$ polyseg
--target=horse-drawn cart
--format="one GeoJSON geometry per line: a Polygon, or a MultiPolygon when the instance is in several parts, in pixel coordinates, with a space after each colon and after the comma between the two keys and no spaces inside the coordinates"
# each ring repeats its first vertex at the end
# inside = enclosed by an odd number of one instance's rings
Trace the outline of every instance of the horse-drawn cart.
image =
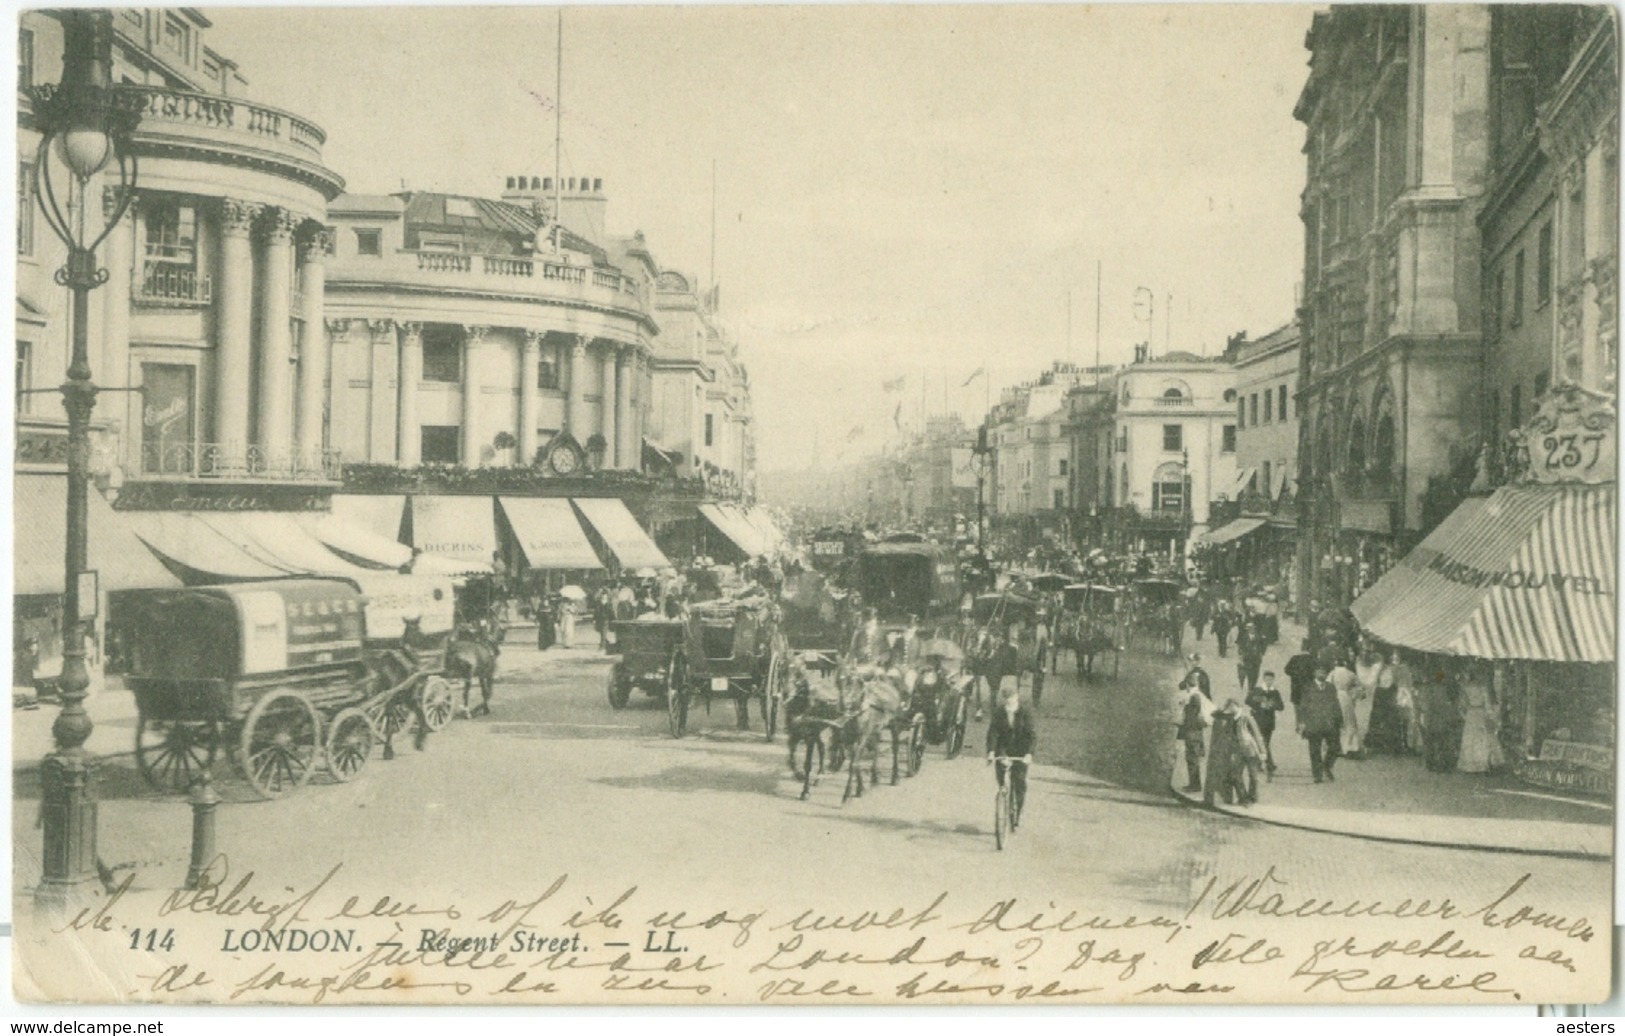
{"type": "Polygon", "coordinates": [[[612,667],[608,685],[608,697],[613,708],[620,709],[627,705],[634,687],[649,695],[669,699],[676,682],[684,678],[683,656],[687,625],[679,619],[666,619],[651,615],[635,619],[618,621],[612,624],[614,635],[610,650],[621,656],[612,667]]]}
{"type": "Polygon", "coordinates": [[[749,706],[752,700],[759,702],[766,738],[771,741],[776,731],[779,710],[787,694],[789,671],[788,649],[777,619],[777,609],[765,599],[737,598],[694,604],[686,620],[683,652],[678,656],[679,674],[672,678],[667,710],[674,738],[685,734],[691,702],[698,697],[708,714],[712,697],[730,697],[735,704],[738,727],[743,730],[749,727],[749,706]]]}
{"type": "MultiPolygon", "coordinates": [[[[211,766],[223,748],[256,793],[270,799],[304,784],[323,762],[334,780],[350,781],[365,767],[377,743],[417,722],[432,730],[450,719],[451,689],[438,675],[444,640],[424,631],[422,604],[400,606],[418,612],[410,626],[398,616],[399,632],[391,628],[381,604],[375,630],[368,627],[367,597],[355,581],[294,579],[258,583],[144,592],[130,604],[136,612],[128,686],[136,696],[138,717],[135,746],[138,769],[152,786],[165,792],[182,792],[211,766]]],[[[450,587],[444,589],[449,619],[450,587]]]]}
{"type": "Polygon", "coordinates": [[[1108,651],[1113,655],[1112,675],[1116,679],[1120,670],[1120,656],[1126,633],[1124,595],[1120,587],[1091,583],[1068,585],[1063,592],[1063,618],[1057,636],[1058,647],[1074,651],[1079,677],[1093,677],[1095,658],[1108,651]]]}

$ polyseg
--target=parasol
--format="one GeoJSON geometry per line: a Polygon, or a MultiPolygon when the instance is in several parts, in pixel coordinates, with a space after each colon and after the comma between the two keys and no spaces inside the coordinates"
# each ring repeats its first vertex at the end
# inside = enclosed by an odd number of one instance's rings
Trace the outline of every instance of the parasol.
{"type": "Polygon", "coordinates": [[[574,584],[565,586],[558,591],[559,595],[567,599],[578,601],[585,600],[587,595],[584,589],[574,584]]]}
{"type": "Polygon", "coordinates": [[[938,638],[925,642],[920,649],[920,657],[925,658],[940,658],[947,662],[954,662],[961,661],[964,656],[963,649],[950,640],[938,638]]]}

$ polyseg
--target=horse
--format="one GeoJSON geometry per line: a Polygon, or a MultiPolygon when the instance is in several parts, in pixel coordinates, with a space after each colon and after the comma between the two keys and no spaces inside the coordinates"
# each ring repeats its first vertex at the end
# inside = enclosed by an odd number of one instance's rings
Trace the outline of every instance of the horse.
{"type": "Polygon", "coordinates": [[[848,746],[848,778],[842,801],[862,796],[864,788],[862,768],[866,751],[871,771],[871,783],[878,784],[878,760],[879,738],[882,730],[891,730],[893,763],[892,784],[897,784],[900,744],[900,720],[906,713],[904,692],[895,679],[878,671],[872,671],[860,676],[860,687],[854,710],[847,715],[842,730],[848,746]]]}
{"type": "Polygon", "coordinates": [[[497,661],[501,649],[479,629],[460,625],[447,645],[445,657],[445,673],[452,679],[462,677],[464,681],[462,713],[466,718],[475,715],[489,715],[497,661]],[[469,706],[469,699],[472,683],[477,679],[481,685],[482,703],[471,713],[469,706]]]}
{"type": "Polygon", "coordinates": [[[805,668],[797,661],[791,676],[792,693],[785,703],[787,737],[789,744],[789,758],[792,775],[803,780],[801,800],[808,799],[812,785],[826,772],[838,771],[842,764],[843,744],[840,736],[845,716],[845,696],[839,685],[832,681],[827,685],[836,687],[834,699],[815,693],[805,668]],[[805,760],[801,771],[797,770],[797,748],[805,745],[805,760]],[[818,758],[817,771],[812,767],[815,750],[818,758]]]}

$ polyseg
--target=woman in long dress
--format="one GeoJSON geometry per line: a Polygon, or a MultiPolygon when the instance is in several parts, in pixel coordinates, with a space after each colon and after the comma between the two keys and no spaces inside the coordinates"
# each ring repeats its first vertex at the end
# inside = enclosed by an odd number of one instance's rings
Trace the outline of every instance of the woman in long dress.
{"type": "Polygon", "coordinates": [[[1460,772],[1481,773],[1498,768],[1504,763],[1504,756],[1497,735],[1497,721],[1495,703],[1487,681],[1481,671],[1469,675],[1462,688],[1462,706],[1463,722],[1457,768],[1460,772]]]}
{"type": "Polygon", "coordinates": [[[1381,657],[1374,678],[1375,685],[1372,697],[1372,705],[1366,743],[1368,750],[1378,754],[1401,754],[1404,749],[1404,729],[1398,701],[1398,691],[1394,668],[1387,657],[1381,657]]]}

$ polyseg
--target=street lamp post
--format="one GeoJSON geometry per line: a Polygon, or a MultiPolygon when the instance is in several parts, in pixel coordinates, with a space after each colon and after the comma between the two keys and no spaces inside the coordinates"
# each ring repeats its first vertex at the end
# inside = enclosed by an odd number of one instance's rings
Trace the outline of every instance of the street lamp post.
{"type": "Polygon", "coordinates": [[[67,247],[67,260],[54,279],[72,292],[71,357],[62,391],[68,418],[67,499],[62,672],[58,684],[63,708],[51,727],[56,747],[42,765],[43,875],[36,895],[45,903],[67,903],[98,880],[97,813],[94,760],[84,747],[94,727],[83,705],[89,688],[81,598],[81,576],[87,569],[90,421],[98,390],[91,380],[87,336],[89,293],[107,281],[109,272],[97,266],[95,250],[122,218],[132,198],[137,173],[128,142],[139,117],[134,107],[110,88],[111,41],[110,16],[106,11],[71,10],[58,13],[64,29],[64,70],[61,83],[33,91],[34,109],[42,135],[37,158],[37,192],[45,221],[67,247]],[[116,162],[119,179],[115,209],[100,233],[87,240],[88,185],[110,162],[116,162]],[[53,160],[68,174],[66,205],[58,199],[51,171],[53,160]]]}

